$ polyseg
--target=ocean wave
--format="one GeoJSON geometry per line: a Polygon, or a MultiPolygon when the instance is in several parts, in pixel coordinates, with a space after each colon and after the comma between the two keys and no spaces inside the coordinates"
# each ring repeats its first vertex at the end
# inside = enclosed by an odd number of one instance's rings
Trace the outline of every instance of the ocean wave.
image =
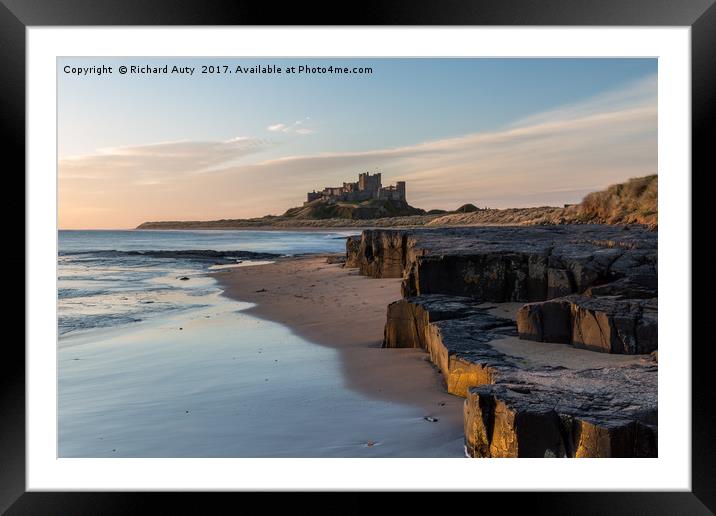
{"type": "Polygon", "coordinates": [[[97,328],[104,328],[133,323],[142,321],[141,317],[123,314],[103,314],[101,315],[66,316],[58,318],[58,329],[59,335],[65,335],[71,332],[76,331],[87,330],[97,328]]]}
{"type": "Polygon", "coordinates": [[[58,299],[69,299],[98,296],[107,294],[110,292],[107,290],[96,290],[76,288],[58,288],[58,299]]]}
{"type": "Polygon", "coordinates": [[[201,303],[196,303],[181,305],[174,305],[162,303],[154,303],[154,301],[139,301],[143,309],[124,313],[110,312],[111,313],[93,314],[61,315],[58,318],[58,329],[59,335],[63,336],[72,332],[111,327],[123,326],[144,321],[162,314],[179,312],[189,310],[204,308],[209,305],[201,303]]]}
{"type": "Polygon", "coordinates": [[[191,250],[100,250],[78,251],[60,251],[58,255],[62,257],[79,256],[87,256],[105,258],[140,257],[174,259],[184,259],[205,261],[210,260],[255,260],[270,259],[282,256],[275,253],[234,250],[219,251],[215,250],[199,249],[193,249],[191,250]]]}

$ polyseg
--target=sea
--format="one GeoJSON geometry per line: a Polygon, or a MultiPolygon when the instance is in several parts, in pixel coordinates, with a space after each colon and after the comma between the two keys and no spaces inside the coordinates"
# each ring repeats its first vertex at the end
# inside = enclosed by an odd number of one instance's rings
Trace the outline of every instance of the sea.
{"type": "Polygon", "coordinates": [[[315,344],[296,335],[286,326],[245,313],[252,304],[227,298],[208,271],[226,267],[260,267],[280,257],[314,253],[343,252],[349,231],[63,231],[59,231],[57,323],[58,421],[58,457],[151,458],[194,457],[464,457],[461,428],[447,430],[439,423],[426,423],[421,408],[366,396],[347,387],[338,350],[315,344]]]}
{"type": "Polygon", "coordinates": [[[315,253],[332,253],[345,251],[345,238],[356,232],[317,232],[228,230],[224,231],[100,231],[67,230],[59,232],[58,251],[58,331],[61,339],[75,333],[100,328],[108,328],[134,324],[176,311],[197,309],[207,305],[209,296],[219,290],[215,282],[205,276],[207,271],[227,266],[264,264],[278,257],[315,253]]]}

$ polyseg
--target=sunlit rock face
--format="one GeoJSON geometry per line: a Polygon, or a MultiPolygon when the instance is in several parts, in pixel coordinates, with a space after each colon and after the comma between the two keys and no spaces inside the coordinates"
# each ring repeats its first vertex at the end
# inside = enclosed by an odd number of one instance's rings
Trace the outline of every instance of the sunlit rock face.
{"type": "Polygon", "coordinates": [[[553,372],[548,376],[536,374],[522,383],[505,382],[468,388],[464,409],[465,441],[469,456],[477,457],[657,457],[656,365],[639,365],[634,367],[573,372],[553,372]],[[538,379],[533,384],[529,379],[538,379]]]}
{"type": "Polygon", "coordinates": [[[609,297],[569,296],[540,303],[527,304],[517,313],[517,324],[520,338],[546,342],[564,342],[578,347],[600,352],[630,354],[646,354],[656,350],[658,342],[657,299],[616,299],[609,297]]]}
{"type": "Polygon", "coordinates": [[[370,277],[402,277],[402,299],[388,305],[384,339],[385,348],[407,347],[423,349],[440,372],[448,392],[466,398],[464,408],[466,450],[472,457],[649,457],[657,455],[657,232],[633,227],[628,231],[616,226],[575,225],[569,226],[456,228],[425,230],[368,230],[348,241],[346,265],[370,277]],[[500,309],[517,304],[514,312],[500,309]]]}

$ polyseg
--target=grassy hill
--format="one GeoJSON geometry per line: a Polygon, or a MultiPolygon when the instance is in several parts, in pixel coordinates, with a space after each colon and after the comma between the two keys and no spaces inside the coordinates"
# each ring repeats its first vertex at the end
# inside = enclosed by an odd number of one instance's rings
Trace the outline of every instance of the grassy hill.
{"type": "Polygon", "coordinates": [[[641,224],[656,228],[658,224],[658,178],[656,174],[643,177],[630,179],[627,182],[613,185],[604,190],[587,194],[580,204],[564,207],[546,207],[495,209],[482,209],[467,213],[452,213],[432,219],[424,224],[429,226],[512,225],[565,224],[641,224]]]}
{"type": "Polygon", "coordinates": [[[397,217],[426,214],[424,210],[412,207],[406,201],[382,200],[375,199],[358,203],[344,202],[335,202],[322,199],[318,199],[303,206],[289,209],[284,213],[283,218],[310,219],[317,220],[337,218],[342,219],[375,219],[389,217],[397,217]]]}
{"type": "Polygon", "coordinates": [[[641,224],[656,228],[658,223],[658,178],[656,174],[643,177],[630,179],[627,182],[613,185],[604,190],[587,194],[580,204],[564,207],[545,207],[498,209],[482,209],[468,213],[450,213],[427,222],[427,226],[478,225],[528,225],[551,224],[583,224],[587,223],[602,224],[641,224]]]}
{"type": "Polygon", "coordinates": [[[657,174],[643,177],[631,179],[625,183],[613,185],[602,191],[592,193],[586,196],[576,210],[576,217],[583,222],[595,222],[611,224],[629,224],[633,223],[649,225],[656,225],[658,221],[658,179],[657,174]]]}

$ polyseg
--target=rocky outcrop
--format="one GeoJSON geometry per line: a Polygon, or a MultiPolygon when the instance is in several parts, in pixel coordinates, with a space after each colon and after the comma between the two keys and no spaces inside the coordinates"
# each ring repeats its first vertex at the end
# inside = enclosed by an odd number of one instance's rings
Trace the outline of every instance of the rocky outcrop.
{"type": "Polygon", "coordinates": [[[360,248],[361,237],[348,236],[346,240],[346,258],[345,267],[352,268],[360,268],[360,261],[358,253],[360,248]]]}
{"type": "Polygon", "coordinates": [[[494,376],[493,366],[500,367],[505,364],[501,357],[489,344],[491,340],[506,335],[517,335],[514,321],[490,314],[487,308],[478,307],[472,299],[434,295],[405,299],[389,304],[385,330],[384,347],[394,348],[398,347],[419,348],[429,353],[430,359],[443,376],[448,392],[464,397],[468,386],[489,383],[494,376]]]}
{"type": "Polygon", "coordinates": [[[328,255],[326,258],[326,263],[329,264],[336,264],[345,265],[347,259],[345,255],[328,255]]]}
{"type": "Polygon", "coordinates": [[[527,304],[520,309],[517,315],[517,325],[520,338],[546,342],[567,343],[577,347],[608,353],[635,354],[647,354],[657,349],[658,341],[657,298],[628,300],[602,297],[569,296],[544,302],[527,304]]]}
{"type": "Polygon", "coordinates": [[[501,337],[515,334],[514,321],[493,316],[484,310],[466,318],[439,321],[429,325],[427,335],[426,350],[442,375],[448,392],[462,397],[466,397],[467,389],[472,386],[493,383],[499,380],[505,372],[511,370],[514,366],[503,353],[497,351],[491,343],[501,337]]]}
{"type": "Polygon", "coordinates": [[[467,317],[476,313],[476,304],[473,299],[439,295],[428,295],[424,296],[401,299],[388,305],[383,347],[392,348],[418,348],[427,350],[429,324],[441,320],[467,317]]]}
{"type": "Polygon", "coordinates": [[[280,218],[284,219],[311,220],[332,220],[336,219],[353,220],[374,220],[384,218],[389,218],[425,215],[425,210],[413,207],[404,200],[392,199],[380,199],[374,198],[360,201],[346,202],[329,198],[319,198],[305,203],[301,206],[288,209],[280,218]]]}
{"type": "Polygon", "coordinates": [[[403,277],[403,295],[441,294],[471,297],[490,302],[520,301],[527,302],[556,298],[617,282],[612,288],[628,294],[630,290],[641,292],[639,297],[654,297],[656,293],[657,233],[641,229],[624,230],[613,226],[578,225],[545,227],[500,227],[398,230],[365,230],[352,251],[352,258],[363,274],[372,277],[403,277]]]}
{"type": "Polygon", "coordinates": [[[465,441],[468,454],[473,457],[656,457],[658,453],[656,365],[635,365],[631,367],[580,370],[575,372],[559,370],[535,371],[515,375],[514,381],[471,387],[468,391],[464,409],[465,441]]]}
{"type": "Polygon", "coordinates": [[[362,233],[359,241],[351,240],[346,244],[352,247],[349,251],[349,260],[359,268],[361,274],[376,278],[395,278],[402,277],[406,262],[407,236],[402,231],[394,230],[367,230],[362,233]]]}
{"type": "Polygon", "coordinates": [[[449,393],[465,397],[465,438],[467,454],[474,457],[648,457],[657,455],[657,367],[656,356],[657,338],[657,234],[643,229],[585,225],[549,227],[500,227],[399,230],[369,230],[347,242],[347,266],[357,267],[366,277],[402,277],[402,299],[388,305],[383,347],[411,347],[425,350],[442,375],[449,393]],[[497,305],[507,302],[527,303],[518,310],[516,320],[497,314],[497,305]],[[621,358],[591,351],[640,356],[621,358]],[[571,344],[575,349],[554,343],[571,344]]]}
{"type": "Polygon", "coordinates": [[[389,347],[408,347],[424,349],[441,374],[448,392],[466,398],[464,410],[466,449],[473,457],[626,457],[657,456],[656,416],[657,380],[656,360],[627,357],[616,363],[603,355],[575,349],[572,361],[558,362],[538,348],[552,344],[522,343],[516,339],[515,320],[491,314],[496,305],[480,305],[471,299],[437,295],[430,295],[400,300],[389,305],[384,346],[389,347]]]}

